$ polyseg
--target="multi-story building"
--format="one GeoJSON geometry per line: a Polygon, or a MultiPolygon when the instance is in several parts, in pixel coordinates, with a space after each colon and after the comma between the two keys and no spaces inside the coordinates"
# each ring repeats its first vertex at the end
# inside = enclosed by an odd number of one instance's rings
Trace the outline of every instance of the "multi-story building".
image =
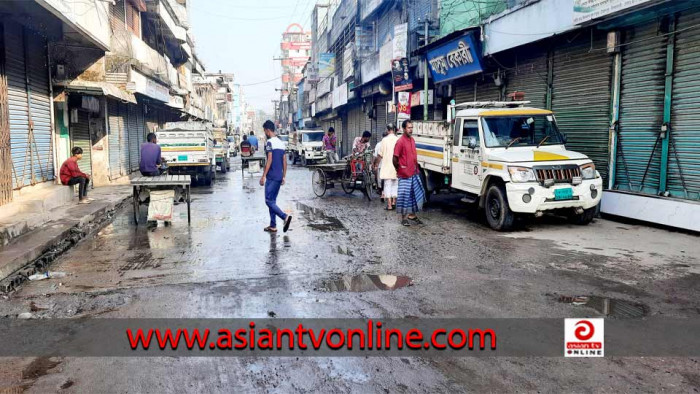
{"type": "Polygon", "coordinates": [[[295,117],[294,104],[296,100],[296,90],[297,86],[303,77],[302,71],[309,60],[311,56],[311,32],[305,31],[301,25],[295,23],[290,25],[282,35],[282,40],[280,46],[282,55],[281,58],[283,74],[281,78],[282,84],[280,105],[281,103],[281,115],[278,121],[283,128],[287,128],[291,126],[295,117]]]}

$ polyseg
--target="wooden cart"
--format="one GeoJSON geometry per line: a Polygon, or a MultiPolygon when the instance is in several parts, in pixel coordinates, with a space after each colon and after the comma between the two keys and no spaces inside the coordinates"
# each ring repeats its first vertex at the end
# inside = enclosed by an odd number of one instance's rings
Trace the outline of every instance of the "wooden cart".
{"type": "Polygon", "coordinates": [[[139,195],[143,189],[148,189],[152,188],[157,189],[175,189],[178,185],[184,188],[187,206],[188,224],[191,220],[190,208],[191,202],[191,179],[190,175],[163,175],[152,177],[140,176],[130,180],[133,187],[133,196],[134,220],[137,226],[141,203],[139,199],[139,195]]]}

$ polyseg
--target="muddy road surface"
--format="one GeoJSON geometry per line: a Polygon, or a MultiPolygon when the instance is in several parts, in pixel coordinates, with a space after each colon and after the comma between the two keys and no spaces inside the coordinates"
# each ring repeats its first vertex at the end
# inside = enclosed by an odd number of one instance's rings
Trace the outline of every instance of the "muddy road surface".
{"type": "MultiPolygon", "coordinates": [[[[289,233],[268,234],[262,231],[268,221],[263,188],[258,185],[258,177],[241,179],[240,169],[219,177],[213,186],[193,188],[192,223],[187,225],[185,205],[176,206],[173,225],[153,228],[134,225],[130,207],[118,213],[113,222],[57,260],[51,269],[68,273],[65,278],[26,283],[16,292],[0,300],[0,316],[11,319],[28,312],[35,319],[80,318],[276,318],[603,317],[599,307],[560,301],[582,294],[634,306],[624,319],[645,316],[696,317],[700,316],[700,241],[693,235],[599,219],[587,227],[573,226],[553,216],[527,222],[516,232],[504,234],[491,231],[480,216],[461,203],[458,195],[437,195],[422,217],[425,225],[403,228],[395,212],[387,212],[377,198],[369,203],[358,191],[347,197],[338,184],[321,199],[313,196],[310,171],[294,166],[280,194],[279,207],[295,216],[289,233]]],[[[254,391],[391,392],[533,392],[537,391],[612,392],[697,392],[700,388],[700,363],[694,358],[616,358],[572,360],[561,358],[474,358],[426,359],[410,357],[379,358],[63,358],[0,358],[0,391],[56,392],[249,392],[254,391]]]]}

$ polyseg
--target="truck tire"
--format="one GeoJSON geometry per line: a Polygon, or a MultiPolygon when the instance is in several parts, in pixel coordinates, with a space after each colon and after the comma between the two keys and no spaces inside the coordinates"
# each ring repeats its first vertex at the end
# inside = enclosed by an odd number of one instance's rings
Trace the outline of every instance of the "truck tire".
{"type": "Polygon", "coordinates": [[[515,221],[515,215],[509,207],[504,186],[497,184],[492,184],[487,190],[484,209],[487,221],[491,228],[498,231],[508,231],[512,229],[515,221]]]}
{"type": "Polygon", "coordinates": [[[212,171],[208,171],[210,172],[205,173],[203,179],[204,177],[204,185],[206,186],[210,186],[212,185],[213,175],[212,171]]]}
{"type": "Polygon", "coordinates": [[[579,214],[573,213],[569,216],[569,222],[578,225],[587,225],[591,223],[595,217],[597,212],[597,206],[587,209],[585,209],[583,213],[579,214]]]}
{"type": "Polygon", "coordinates": [[[308,161],[307,161],[305,153],[302,153],[301,160],[301,162],[302,166],[306,166],[308,165],[308,161]]]}

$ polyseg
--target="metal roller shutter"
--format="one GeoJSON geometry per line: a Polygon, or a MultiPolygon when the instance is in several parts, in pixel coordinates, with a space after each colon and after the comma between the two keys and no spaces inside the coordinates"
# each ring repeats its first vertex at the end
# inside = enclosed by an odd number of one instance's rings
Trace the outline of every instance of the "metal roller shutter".
{"type": "MultiPolygon", "coordinates": [[[[609,156],[610,92],[612,69],[612,58],[604,51],[590,51],[591,43],[588,34],[585,38],[555,49],[553,61],[553,78],[552,109],[555,113],[560,130],[568,136],[567,148],[586,154],[591,158],[607,185],[609,156]]],[[[600,35],[593,41],[593,47],[602,48],[606,47],[606,36],[600,35]]]]}
{"type": "Polygon", "coordinates": [[[679,17],[676,28],[677,32],[675,47],[675,65],[673,89],[673,98],[670,139],[667,188],[672,195],[683,198],[700,199],[700,30],[690,28],[700,23],[700,12],[682,13],[679,17]]]}
{"type": "Polygon", "coordinates": [[[546,108],[547,82],[548,67],[547,64],[547,53],[536,48],[525,48],[516,55],[516,61],[514,65],[506,71],[506,95],[516,91],[525,92],[525,100],[531,101],[531,106],[538,108],[546,108]]]}
{"type": "Polygon", "coordinates": [[[11,155],[13,168],[13,189],[53,179],[53,166],[51,134],[50,105],[47,64],[46,42],[43,38],[12,22],[6,22],[4,26],[5,50],[5,68],[7,79],[11,155]]]}
{"type": "Polygon", "coordinates": [[[386,125],[390,122],[387,120],[386,105],[386,101],[383,101],[376,105],[376,116],[375,127],[377,130],[382,129],[386,129],[386,125]]]}
{"type": "Polygon", "coordinates": [[[78,110],[78,123],[70,123],[71,143],[71,148],[76,147],[80,147],[83,151],[83,156],[82,160],[78,161],[78,165],[81,171],[88,174],[92,174],[91,155],[91,146],[92,146],[89,127],[89,112],[81,110],[78,110]]]}
{"type": "Polygon", "coordinates": [[[140,162],[140,143],[143,142],[144,138],[142,134],[142,130],[138,125],[138,115],[139,107],[136,105],[128,105],[128,128],[129,154],[129,168],[130,172],[138,170],[140,162]]]}
{"type": "Polygon", "coordinates": [[[26,36],[27,52],[27,66],[30,116],[33,124],[32,134],[33,138],[31,163],[33,167],[33,181],[37,183],[54,179],[52,138],[51,101],[49,85],[47,47],[45,39],[39,35],[27,32],[26,36]]]}
{"type": "Polygon", "coordinates": [[[115,178],[120,177],[120,161],[121,153],[120,138],[121,130],[123,127],[123,120],[120,116],[119,111],[119,102],[112,100],[108,100],[109,151],[109,159],[110,177],[115,178]]]}
{"type": "Polygon", "coordinates": [[[360,119],[358,115],[359,110],[358,112],[357,108],[353,108],[348,111],[347,116],[347,134],[346,141],[354,141],[355,135],[357,134],[357,130],[361,127],[359,123],[360,119]]]}
{"type": "Polygon", "coordinates": [[[125,175],[129,174],[129,134],[128,127],[129,129],[128,116],[128,105],[125,103],[119,103],[119,112],[122,126],[120,130],[120,156],[119,160],[120,170],[121,175],[125,175]]]}
{"type": "Polygon", "coordinates": [[[453,86],[454,90],[454,95],[456,103],[461,103],[470,102],[474,101],[475,97],[475,86],[473,78],[461,78],[455,82],[453,86]]]}
{"type": "Polygon", "coordinates": [[[7,94],[7,80],[5,68],[4,27],[0,22],[0,205],[8,203],[12,200],[12,160],[10,142],[8,99],[7,94]]]}
{"type": "Polygon", "coordinates": [[[625,41],[628,45],[623,46],[619,128],[616,164],[615,187],[617,189],[654,194],[658,193],[660,169],[661,144],[656,142],[663,120],[664,96],[664,82],[667,38],[657,31],[657,23],[652,23],[627,30],[625,41]]]}

